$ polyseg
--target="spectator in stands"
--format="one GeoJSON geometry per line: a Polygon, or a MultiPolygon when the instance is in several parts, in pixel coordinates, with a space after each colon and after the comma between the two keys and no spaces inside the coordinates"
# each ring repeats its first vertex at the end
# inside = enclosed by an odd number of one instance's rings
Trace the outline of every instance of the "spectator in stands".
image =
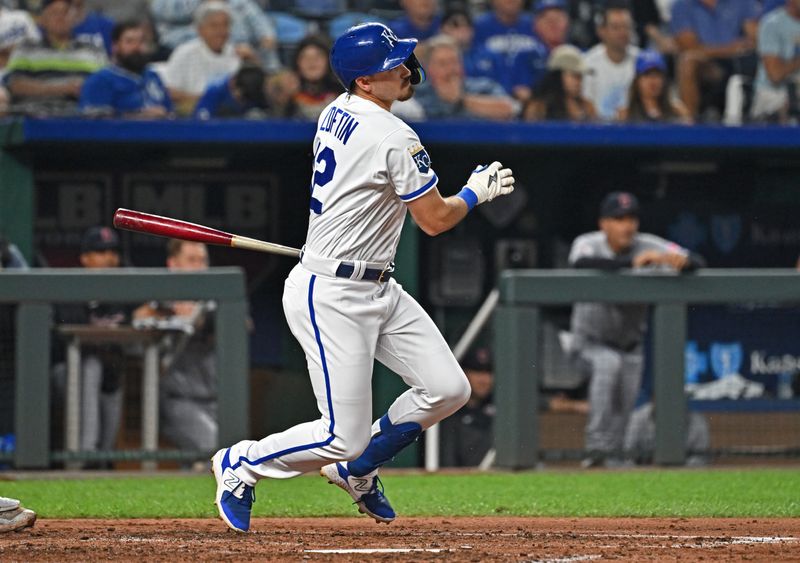
{"type": "Polygon", "coordinates": [[[230,40],[231,11],[227,3],[214,0],[203,4],[195,11],[195,20],[198,37],[182,44],[174,50],[166,64],[162,76],[178,109],[179,113],[190,114],[199,98],[211,82],[235,72],[240,67],[240,61],[230,40]]]}
{"type": "Polygon", "coordinates": [[[523,115],[525,121],[560,120],[581,122],[597,120],[597,112],[592,102],[582,96],[582,83],[586,68],[582,55],[576,47],[569,45],[563,45],[553,50],[548,60],[547,66],[548,72],[535,91],[533,97],[526,106],[523,115]]]}
{"type": "Polygon", "coordinates": [[[271,111],[271,116],[283,118],[291,118],[297,116],[297,109],[295,101],[295,95],[299,92],[300,86],[300,82],[299,78],[295,72],[288,69],[284,69],[268,76],[266,84],[267,98],[271,111]]]}
{"type": "Polygon", "coordinates": [[[714,122],[724,111],[724,93],[728,78],[735,73],[752,76],[755,66],[755,56],[754,51],[759,10],[755,0],[677,0],[673,6],[670,28],[675,39],[679,54],[676,75],[681,98],[694,118],[709,105],[709,112],[703,117],[714,122]]]}
{"type": "MultiPolygon", "coordinates": [[[[23,10],[11,10],[0,6],[0,80],[4,74],[4,70],[16,45],[25,41],[37,43],[40,39],[40,33],[31,16],[23,10]]],[[[0,112],[6,110],[11,98],[10,92],[0,83],[0,112]]]]}
{"type": "MultiPolygon", "coordinates": [[[[174,341],[166,360],[167,366],[161,378],[160,392],[161,416],[164,434],[180,449],[204,452],[212,452],[217,446],[218,378],[213,340],[212,318],[208,313],[213,310],[213,303],[184,301],[161,304],[147,304],[140,307],[134,312],[134,318],[138,320],[168,316],[182,321],[191,326],[193,331],[174,341]]],[[[204,244],[178,240],[170,240],[167,245],[167,267],[174,271],[201,271],[207,269],[209,264],[207,249],[204,244]]]]}
{"type": "MultiPolygon", "coordinates": [[[[626,454],[637,464],[652,464],[656,444],[655,405],[651,402],[647,402],[634,410],[631,414],[629,423],[625,433],[624,448],[626,454]]],[[[685,465],[692,467],[704,466],[709,463],[710,437],[710,429],[708,421],[701,413],[688,411],[687,415],[686,432],[686,450],[687,454],[685,465]]]]}
{"type": "Polygon", "coordinates": [[[470,13],[463,4],[456,4],[449,7],[442,17],[441,26],[441,33],[454,39],[461,50],[464,67],[465,75],[471,77],[485,77],[496,79],[502,67],[502,58],[491,52],[483,45],[477,45],[474,41],[475,32],[470,13]]]}
{"type": "Polygon", "coordinates": [[[534,9],[533,29],[536,37],[544,44],[547,49],[548,53],[557,47],[566,43],[569,34],[570,20],[566,0],[537,0],[534,9]]]}
{"type": "Polygon", "coordinates": [[[517,95],[517,89],[528,88],[532,81],[529,59],[534,58],[534,52],[546,60],[545,47],[534,37],[532,28],[533,24],[531,17],[523,12],[523,0],[492,0],[492,10],[477,17],[475,23],[473,44],[475,48],[483,48],[495,57],[496,64],[493,77],[507,92],[524,101],[524,95],[517,95]]]}
{"type": "Polygon", "coordinates": [[[761,120],[771,120],[786,123],[791,115],[796,118],[800,112],[800,35],[800,0],[785,0],[785,5],[773,11],[761,20],[759,26],[757,51],[760,59],[755,84],[754,98],[751,110],[752,117],[761,120]]]}
{"type": "Polygon", "coordinates": [[[496,410],[493,401],[493,391],[494,381],[490,351],[486,348],[477,348],[461,363],[471,387],[471,395],[469,400],[460,410],[441,422],[441,455],[440,464],[444,467],[472,467],[479,466],[493,446],[493,426],[496,410]]]}
{"type": "MultiPolygon", "coordinates": [[[[275,26],[272,21],[254,0],[216,0],[225,2],[229,5],[230,27],[230,39],[239,57],[249,62],[258,62],[268,70],[275,70],[280,67],[277,51],[277,38],[275,26]]],[[[197,21],[196,12],[206,0],[153,0],[151,7],[162,42],[172,50],[196,37],[196,31],[192,23],[197,21]]]]}
{"type": "Polygon", "coordinates": [[[584,56],[587,71],[583,79],[583,96],[593,103],[601,120],[610,121],[616,119],[619,111],[627,104],[627,95],[635,74],[635,64],[639,49],[631,44],[631,38],[633,23],[630,11],[626,4],[619,2],[613,3],[609,2],[600,14],[597,30],[602,42],[588,51],[584,56]]]}
{"type": "Polygon", "coordinates": [[[672,100],[666,64],[662,56],[657,51],[641,51],[636,60],[636,76],[629,89],[627,106],[619,110],[617,117],[619,121],[638,122],[667,122],[691,124],[692,120],[688,110],[679,100],[672,100]]]}
{"type": "Polygon", "coordinates": [[[547,62],[553,50],[566,42],[570,24],[566,0],[538,0],[534,6],[533,33],[536,39],[536,43],[534,47],[516,54],[512,73],[514,81],[513,92],[514,97],[521,101],[526,102],[531,99],[533,91],[540,83],[547,71],[547,62]]]}
{"type": "Polygon", "coordinates": [[[197,119],[227,118],[232,117],[261,118],[269,115],[270,106],[266,93],[266,76],[262,68],[257,65],[246,64],[231,76],[213,81],[208,87],[196,105],[193,116],[197,119]]]}
{"type": "Polygon", "coordinates": [[[23,112],[45,115],[71,113],[77,110],[77,102],[84,79],[107,64],[105,50],[93,44],[73,39],[74,12],[69,0],[43,0],[38,15],[38,21],[42,35],[41,41],[25,41],[16,47],[6,68],[7,74],[5,78],[6,86],[11,94],[13,103],[23,112]]]}
{"type": "Polygon", "coordinates": [[[11,10],[0,6],[0,71],[5,68],[15,47],[22,42],[38,42],[41,38],[39,30],[28,12],[21,10],[11,10]]]}
{"type": "Polygon", "coordinates": [[[437,0],[400,0],[400,5],[404,12],[403,16],[389,23],[390,27],[398,37],[414,37],[422,41],[426,40],[439,33],[441,18],[437,0]]]}
{"type": "Polygon", "coordinates": [[[428,119],[455,118],[478,118],[500,120],[510,120],[516,116],[519,109],[518,103],[505,93],[500,85],[488,78],[477,78],[465,77],[461,54],[458,44],[451,37],[440,35],[429,40],[424,58],[427,80],[418,87],[416,97],[428,119]]]}
{"type": "Polygon", "coordinates": [[[114,25],[114,21],[102,14],[91,10],[86,4],[84,0],[71,0],[75,11],[75,21],[77,22],[73,28],[73,38],[92,43],[104,49],[109,57],[112,51],[112,33],[114,25]]]}
{"type": "Polygon", "coordinates": [[[300,42],[296,50],[292,66],[299,79],[299,89],[293,96],[296,116],[306,120],[316,121],[324,108],[342,92],[341,86],[336,79],[331,70],[329,62],[329,43],[323,37],[311,35],[305,38],[300,42]]]}
{"type": "MultiPolygon", "coordinates": [[[[122,352],[119,346],[107,344],[93,346],[83,344],[81,359],[81,393],[80,450],[85,451],[110,450],[115,448],[118,432],[120,427],[123,404],[123,377],[122,352]]],[[[58,305],[54,314],[56,322],[60,324],[76,324],[111,327],[127,323],[130,318],[130,308],[123,305],[92,302],[88,304],[58,305]]],[[[120,243],[116,232],[108,227],[94,227],[87,230],[82,237],[79,260],[82,267],[89,269],[111,269],[120,267],[120,243]]],[[[54,371],[55,388],[60,396],[64,396],[66,380],[66,366],[63,362],[64,353],[63,346],[57,344],[54,371]]],[[[86,466],[98,468],[110,468],[110,464],[100,463],[86,466]]]]}
{"type": "Polygon", "coordinates": [[[115,25],[112,34],[112,64],[87,78],[81,91],[80,106],[84,114],[95,117],[164,118],[172,114],[173,108],[169,94],[158,75],[147,67],[149,57],[143,28],[139,22],[131,21],[115,25]]]}
{"type": "MultiPolygon", "coordinates": [[[[648,306],[635,304],[576,303],[573,308],[571,323],[571,337],[564,349],[589,375],[589,413],[586,430],[586,457],[582,466],[586,468],[621,464],[625,431],[640,388],[644,360],[642,343],[646,327],[648,306]]],[[[615,271],[623,268],[646,269],[660,269],[679,272],[688,271],[703,265],[702,258],[672,243],[654,235],[639,233],[639,204],[634,194],[613,191],[604,198],[600,209],[599,230],[579,236],[572,244],[568,260],[572,267],[615,271]]]]}

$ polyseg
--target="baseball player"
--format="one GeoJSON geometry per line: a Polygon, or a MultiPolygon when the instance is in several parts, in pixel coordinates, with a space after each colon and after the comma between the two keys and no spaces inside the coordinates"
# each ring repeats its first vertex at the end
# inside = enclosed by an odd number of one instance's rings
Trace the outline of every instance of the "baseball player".
{"type": "MultiPolygon", "coordinates": [[[[577,303],[573,308],[571,323],[572,340],[568,350],[590,374],[589,391],[589,413],[586,430],[586,449],[589,455],[582,464],[586,468],[619,463],[626,426],[640,388],[643,365],[642,341],[646,328],[647,306],[637,304],[577,303]]],[[[639,232],[639,203],[634,195],[626,192],[612,192],[605,197],[601,205],[599,225],[600,230],[582,235],[574,240],[568,260],[572,267],[611,270],[626,268],[689,271],[705,264],[701,257],[657,236],[639,232]]]]}
{"type": "Polygon", "coordinates": [[[429,155],[412,129],[389,111],[394,101],[409,99],[425,74],[413,52],[417,39],[399,39],[383,24],[367,23],[351,28],[336,40],[330,55],[332,69],[347,90],[322,111],[313,145],[314,158],[307,239],[299,262],[286,279],[282,305],[291,331],[303,347],[321,418],[256,441],[245,440],[217,452],[211,460],[217,484],[216,501],[220,516],[232,530],[248,531],[255,484],[262,478],[288,478],[314,470],[350,494],[360,510],[380,522],[390,522],[396,517],[378,478],[378,470],[430,426],[459,409],[470,396],[469,383],[442,336],[422,307],[393,280],[393,260],[407,210],[426,233],[433,236],[454,227],[477,205],[513,191],[513,172],[496,162],[475,169],[458,195],[441,197],[429,155]],[[410,386],[373,425],[371,418],[371,380],[374,358],[396,372],[410,386]]]}

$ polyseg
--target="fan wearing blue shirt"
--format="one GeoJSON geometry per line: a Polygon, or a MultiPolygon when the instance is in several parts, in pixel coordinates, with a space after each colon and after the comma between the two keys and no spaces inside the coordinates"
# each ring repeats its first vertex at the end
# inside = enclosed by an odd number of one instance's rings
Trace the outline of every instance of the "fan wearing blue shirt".
{"type": "Polygon", "coordinates": [[[80,108],[84,114],[92,116],[113,117],[162,118],[170,116],[174,109],[168,92],[158,75],[146,67],[149,61],[144,32],[139,22],[123,22],[115,26],[112,32],[112,56],[113,64],[89,76],[82,87],[80,98],[80,108]]]}
{"type": "Polygon", "coordinates": [[[499,74],[498,68],[502,66],[502,58],[486,49],[486,47],[474,44],[474,28],[471,17],[465,6],[457,4],[449,7],[442,17],[441,26],[441,33],[454,39],[457,43],[462,52],[464,70],[466,77],[485,77],[495,80],[499,74]]]}
{"type": "Polygon", "coordinates": [[[495,56],[498,63],[494,79],[502,85],[508,94],[512,94],[517,86],[528,84],[528,74],[524,71],[520,77],[520,69],[527,71],[518,61],[523,58],[528,54],[543,48],[533,34],[531,15],[523,13],[523,0],[492,0],[492,10],[475,18],[473,48],[484,49],[495,56]]]}
{"type": "Polygon", "coordinates": [[[265,89],[265,73],[258,65],[248,64],[242,66],[236,73],[211,82],[199,100],[193,112],[193,118],[204,120],[215,118],[230,118],[234,117],[257,118],[266,117],[269,106],[265,89]]]}
{"type": "Polygon", "coordinates": [[[438,12],[438,0],[400,0],[400,4],[405,13],[403,16],[389,23],[389,26],[398,37],[415,37],[420,41],[424,41],[437,34],[440,28],[441,18],[438,12]]]}
{"type": "Polygon", "coordinates": [[[76,12],[76,23],[72,31],[73,38],[89,42],[106,50],[108,56],[112,57],[112,45],[113,41],[112,36],[114,25],[113,20],[98,12],[88,9],[84,0],[71,0],[72,5],[76,12]]]}
{"type": "Polygon", "coordinates": [[[532,24],[533,34],[537,41],[536,46],[528,51],[520,53],[515,60],[512,73],[513,79],[513,93],[514,97],[524,103],[530,100],[534,90],[544,78],[547,72],[547,62],[552,50],[566,43],[570,26],[570,19],[566,0],[537,0],[533,7],[534,18],[532,24]]]}

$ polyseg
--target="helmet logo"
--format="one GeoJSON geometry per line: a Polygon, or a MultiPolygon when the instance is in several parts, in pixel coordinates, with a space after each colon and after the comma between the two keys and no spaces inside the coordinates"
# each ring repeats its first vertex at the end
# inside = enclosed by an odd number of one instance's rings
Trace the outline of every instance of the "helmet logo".
{"type": "Polygon", "coordinates": [[[382,38],[388,43],[390,48],[394,48],[395,45],[398,40],[397,36],[393,32],[387,28],[384,28],[381,33],[382,38]]]}

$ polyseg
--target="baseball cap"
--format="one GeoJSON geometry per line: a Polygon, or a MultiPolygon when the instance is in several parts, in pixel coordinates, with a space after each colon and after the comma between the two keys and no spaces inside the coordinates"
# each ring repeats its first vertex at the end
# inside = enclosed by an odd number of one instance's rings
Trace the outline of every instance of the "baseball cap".
{"type": "Polygon", "coordinates": [[[667,71],[666,63],[662,55],[656,51],[652,50],[645,50],[638,55],[636,61],[636,75],[644,74],[649,71],[657,69],[664,73],[667,71]]]}
{"type": "Polygon", "coordinates": [[[118,250],[120,245],[117,233],[112,229],[108,227],[91,227],[83,235],[81,243],[81,253],[104,251],[105,250],[118,250]]]}
{"type": "Polygon", "coordinates": [[[628,192],[615,191],[608,194],[603,200],[600,209],[600,216],[603,218],[607,217],[616,218],[632,215],[639,216],[639,203],[637,197],[628,192]]]}
{"type": "Polygon", "coordinates": [[[488,347],[479,347],[472,350],[461,362],[462,368],[466,370],[483,371],[493,371],[491,353],[488,347]]]}
{"type": "Polygon", "coordinates": [[[561,45],[553,49],[548,59],[547,64],[547,70],[559,70],[573,72],[582,74],[587,71],[581,51],[578,48],[571,45],[561,45]]]}
{"type": "Polygon", "coordinates": [[[538,0],[534,6],[533,13],[538,14],[546,10],[551,9],[557,9],[565,11],[568,11],[568,8],[566,0],[538,0]]]}

